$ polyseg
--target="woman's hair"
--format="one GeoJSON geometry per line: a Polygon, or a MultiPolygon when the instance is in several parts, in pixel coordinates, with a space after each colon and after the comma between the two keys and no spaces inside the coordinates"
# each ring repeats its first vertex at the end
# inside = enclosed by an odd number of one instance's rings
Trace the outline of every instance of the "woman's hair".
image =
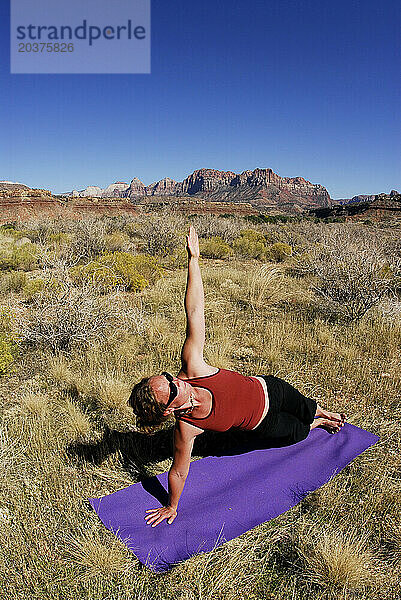
{"type": "Polygon", "coordinates": [[[164,422],[170,419],[170,415],[164,415],[163,412],[165,408],[162,404],[158,402],[150,385],[149,384],[149,377],[145,377],[139,382],[133,388],[128,401],[136,416],[137,427],[145,433],[155,433],[155,429],[164,422]]]}

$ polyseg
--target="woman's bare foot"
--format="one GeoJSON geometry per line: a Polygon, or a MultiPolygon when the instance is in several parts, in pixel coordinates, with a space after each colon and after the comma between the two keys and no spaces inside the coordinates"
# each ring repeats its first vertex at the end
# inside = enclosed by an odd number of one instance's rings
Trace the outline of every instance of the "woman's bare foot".
{"type": "Polygon", "coordinates": [[[311,430],[317,427],[320,427],[325,429],[332,434],[336,433],[340,430],[344,423],[340,422],[337,420],[332,420],[321,417],[317,417],[311,425],[311,430]]]}
{"type": "Polygon", "coordinates": [[[341,427],[343,426],[348,416],[344,413],[337,413],[328,411],[324,409],[318,405],[316,411],[315,418],[317,417],[321,417],[328,420],[337,422],[341,427]]]}

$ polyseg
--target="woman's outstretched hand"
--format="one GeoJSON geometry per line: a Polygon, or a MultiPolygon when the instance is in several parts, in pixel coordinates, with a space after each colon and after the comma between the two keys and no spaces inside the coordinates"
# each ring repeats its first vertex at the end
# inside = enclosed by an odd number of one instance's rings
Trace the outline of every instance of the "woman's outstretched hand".
{"type": "Polygon", "coordinates": [[[151,513],[144,517],[148,524],[152,523],[152,527],[154,527],[160,523],[165,519],[168,519],[168,524],[171,524],[177,516],[177,510],[169,506],[164,506],[166,507],[162,507],[155,509],[150,509],[144,512],[151,513]]]}
{"type": "Polygon", "coordinates": [[[190,257],[192,257],[199,258],[200,254],[199,245],[199,241],[198,236],[194,227],[192,225],[189,230],[189,234],[187,236],[187,250],[190,257]]]}

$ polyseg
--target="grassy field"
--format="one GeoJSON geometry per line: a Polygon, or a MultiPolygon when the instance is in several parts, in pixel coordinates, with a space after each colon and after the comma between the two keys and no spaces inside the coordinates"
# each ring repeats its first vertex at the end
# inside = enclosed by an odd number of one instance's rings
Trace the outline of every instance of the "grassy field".
{"type": "MultiPolygon", "coordinates": [[[[396,225],[310,222],[253,225],[244,220],[209,216],[188,218],[168,215],[91,219],[67,222],[47,220],[4,226],[0,228],[0,546],[0,599],[14,600],[114,600],[170,598],[175,600],[304,599],[396,599],[401,594],[401,516],[400,491],[401,262],[400,229],[396,225]],[[195,224],[206,256],[201,262],[205,291],[207,336],[205,358],[211,364],[249,374],[272,374],[282,377],[331,410],[346,411],[350,422],[380,436],[379,442],[356,459],[337,476],[286,513],[205,554],[193,557],[162,576],[151,573],[102,525],[86,499],[108,494],[170,467],[172,454],[172,422],[150,437],[137,431],[127,400],[131,388],[141,377],[165,370],[177,373],[185,328],[183,301],[186,277],[184,241],[189,222],[195,224]]],[[[237,442],[234,433],[202,435],[196,442],[193,461],[237,442]]]]}

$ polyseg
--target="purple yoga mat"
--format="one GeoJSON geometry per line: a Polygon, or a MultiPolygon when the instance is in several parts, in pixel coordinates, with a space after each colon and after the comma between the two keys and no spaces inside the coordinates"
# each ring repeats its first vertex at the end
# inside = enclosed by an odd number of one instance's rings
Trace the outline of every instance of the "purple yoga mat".
{"type": "Polygon", "coordinates": [[[167,571],[175,564],[195,554],[209,551],[262,523],[270,520],[294,506],[308,494],[326,483],[357,456],[378,441],[379,437],[348,423],[334,436],[322,429],[315,428],[305,440],[291,446],[277,448],[249,447],[236,450],[237,454],[209,457],[192,462],[186,484],[181,496],[175,521],[169,525],[166,520],[153,528],[144,521],[145,510],[165,504],[167,497],[167,472],[135,484],[106,496],[89,500],[104,525],[123,541],[139,560],[155,572],[167,571]]]}

